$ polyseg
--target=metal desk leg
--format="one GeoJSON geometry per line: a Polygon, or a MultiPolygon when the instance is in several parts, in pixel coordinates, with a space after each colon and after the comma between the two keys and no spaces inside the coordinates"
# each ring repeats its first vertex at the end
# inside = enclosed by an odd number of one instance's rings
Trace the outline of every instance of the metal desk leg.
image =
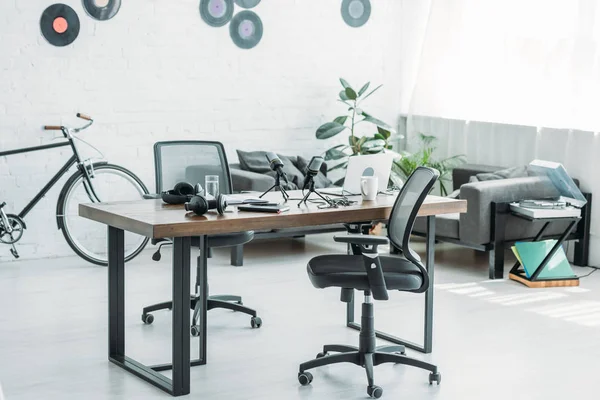
{"type": "Polygon", "coordinates": [[[176,396],[190,393],[190,311],[190,255],[191,237],[185,237],[183,238],[174,238],[173,251],[173,298],[172,321],[172,349],[173,369],[172,373],[173,393],[176,396]]]}
{"type": "Polygon", "coordinates": [[[124,230],[112,227],[108,227],[108,288],[109,320],[109,360],[116,365],[174,396],[190,394],[190,344],[189,340],[190,278],[190,238],[178,238],[174,239],[173,264],[173,334],[172,339],[173,365],[155,367],[147,366],[125,355],[125,313],[124,234],[124,230]],[[168,378],[156,371],[173,368],[173,380],[168,378]]]}
{"type": "Polygon", "coordinates": [[[200,296],[198,300],[201,304],[200,314],[199,312],[201,329],[200,330],[200,335],[199,358],[202,364],[206,364],[207,360],[207,309],[208,293],[207,270],[208,237],[204,235],[199,237],[199,241],[200,253],[198,263],[198,281],[200,284],[199,288],[200,296]]]}
{"type": "Polygon", "coordinates": [[[124,357],[125,353],[124,307],[124,231],[109,226],[108,239],[108,289],[109,293],[108,297],[109,311],[109,359],[115,357],[124,357]]]}
{"type": "Polygon", "coordinates": [[[427,219],[427,230],[426,253],[426,267],[428,271],[429,279],[429,287],[425,294],[425,310],[424,333],[424,340],[423,353],[432,353],[433,329],[433,305],[434,283],[434,269],[435,247],[435,216],[429,216],[427,219]]]}
{"type": "MultiPolygon", "coordinates": [[[[426,267],[429,274],[430,284],[429,288],[425,293],[424,328],[424,344],[422,345],[402,339],[398,337],[376,330],[376,337],[397,344],[428,354],[432,352],[433,330],[433,313],[434,269],[435,239],[435,216],[427,216],[426,263],[426,267]]],[[[346,321],[346,325],[351,328],[358,330],[362,327],[354,321],[354,295],[347,304],[346,321]]]]}

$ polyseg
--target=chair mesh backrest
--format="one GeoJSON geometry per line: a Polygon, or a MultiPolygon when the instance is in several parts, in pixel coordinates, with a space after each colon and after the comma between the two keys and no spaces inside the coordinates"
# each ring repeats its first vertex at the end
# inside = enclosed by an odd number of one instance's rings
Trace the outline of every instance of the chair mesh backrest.
{"type": "Polygon", "coordinates": [[[232,194],[232,185],[229,168],[223,146],[220,142],[202,141],[172,141],[170,142],[158,142],[154,146],[156,185],[157,193],[171,189],[179,182],[187,182],[193,185],[200,183],[204,189],[206,175],[219,175],[219,193],[226,194],[232,194]]]}
{"type": "Polygon", "coordinates": [[[424,167],[419,167],[411,174],[403,186],[394,205],[389,219],[388,232],[389,238],[394,245],[399,248],[408,250],[408,244],[410,237],[418,211],[430,190],[439,176],[439,172],[433,169],[424,167]]]}

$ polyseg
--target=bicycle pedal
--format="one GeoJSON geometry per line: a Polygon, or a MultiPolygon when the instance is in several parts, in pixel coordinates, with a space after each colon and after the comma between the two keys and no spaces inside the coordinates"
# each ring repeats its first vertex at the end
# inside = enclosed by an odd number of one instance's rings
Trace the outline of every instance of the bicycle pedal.
{"type": "Polygon", "coordinates": [[[18,259],[20,257],[16,249],[15,250],[14,248],[10,250],[11,253],[15,259],[18,259]]]}

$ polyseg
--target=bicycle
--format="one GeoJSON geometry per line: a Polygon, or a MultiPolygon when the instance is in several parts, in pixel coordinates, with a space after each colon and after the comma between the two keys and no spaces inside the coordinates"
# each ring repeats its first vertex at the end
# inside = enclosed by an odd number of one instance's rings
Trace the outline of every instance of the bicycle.
{"type": "MultiPolygon", "coordinates": [[[[16,258],[20,258],[15,245],[23,236],[26,225],[24,218],[60,179],[76,164],[78,170],[67,179],[58,197],[56,209],[56,220],[58,228],[62,232],[67,243],[75,253],[88,262],[98,265],[107,265],[107,231],[104,225],[79,217],[77,208],[81,202],[100,202],[142,199],[144,194],[149,194],[148,189],[135,174],[123,167],[103,161],[93,163],[90,158],[82,160],[75,140],[79,140],[101,153],[93,146],[77,136],[78,133],[90,127],[95,121],[89,116],[79,113],[77,117],[88,122],[78,128],[71,128],[64,126],[43,126],[46,131],[61,131],[66,141],[45,145],[0,152],[0,157],[70,146],[73,154],[64,165],[23,209],[19,214],[7,214],[4,210],[6,203],[0,203],[0,243],[11,245],[11,254],[16,258]]],[[[141,252],[148,242],[150,238],[126,232],[125,243],[125,261],[131,260],[141,252]]]]}

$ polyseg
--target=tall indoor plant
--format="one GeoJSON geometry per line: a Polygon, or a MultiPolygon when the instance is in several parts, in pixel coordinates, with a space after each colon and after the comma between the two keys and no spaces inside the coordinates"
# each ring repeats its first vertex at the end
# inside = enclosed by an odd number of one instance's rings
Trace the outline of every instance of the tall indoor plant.
{"type": "MultiPolygon", "coordinates": [[[[338,101],[347,106],[347,114],[336,117],[332,122],[327,122],[319,127],[316,132],[316,138],[322,140],[331,138],[345,131],[349,131],[348,144],[338,144],[325,152],[325,160],[338,162],[329,169],[331,170],[344,169],[348,166],[348,157],[365,154],[375,154],[384,152],[393,148],[390,142],[395,131],[390,125],[374,117],[369,113],[362,109],[362,103],[375,92],[383,86],[381,85],[367,93],[370,86],[370,82],[363,85],[360,90],[355,91],[345,79],[339,78],[343,89],[339,94],[338,101]],[[375,126],[371,128],[377,132],[370,135],[358,136],[356,126],[364,122],[375,126]]],[[[343,179],[335,183],[340,185],[343,179]]],[[[392,177],[392,181],[398,181],[392,177]]]]}

